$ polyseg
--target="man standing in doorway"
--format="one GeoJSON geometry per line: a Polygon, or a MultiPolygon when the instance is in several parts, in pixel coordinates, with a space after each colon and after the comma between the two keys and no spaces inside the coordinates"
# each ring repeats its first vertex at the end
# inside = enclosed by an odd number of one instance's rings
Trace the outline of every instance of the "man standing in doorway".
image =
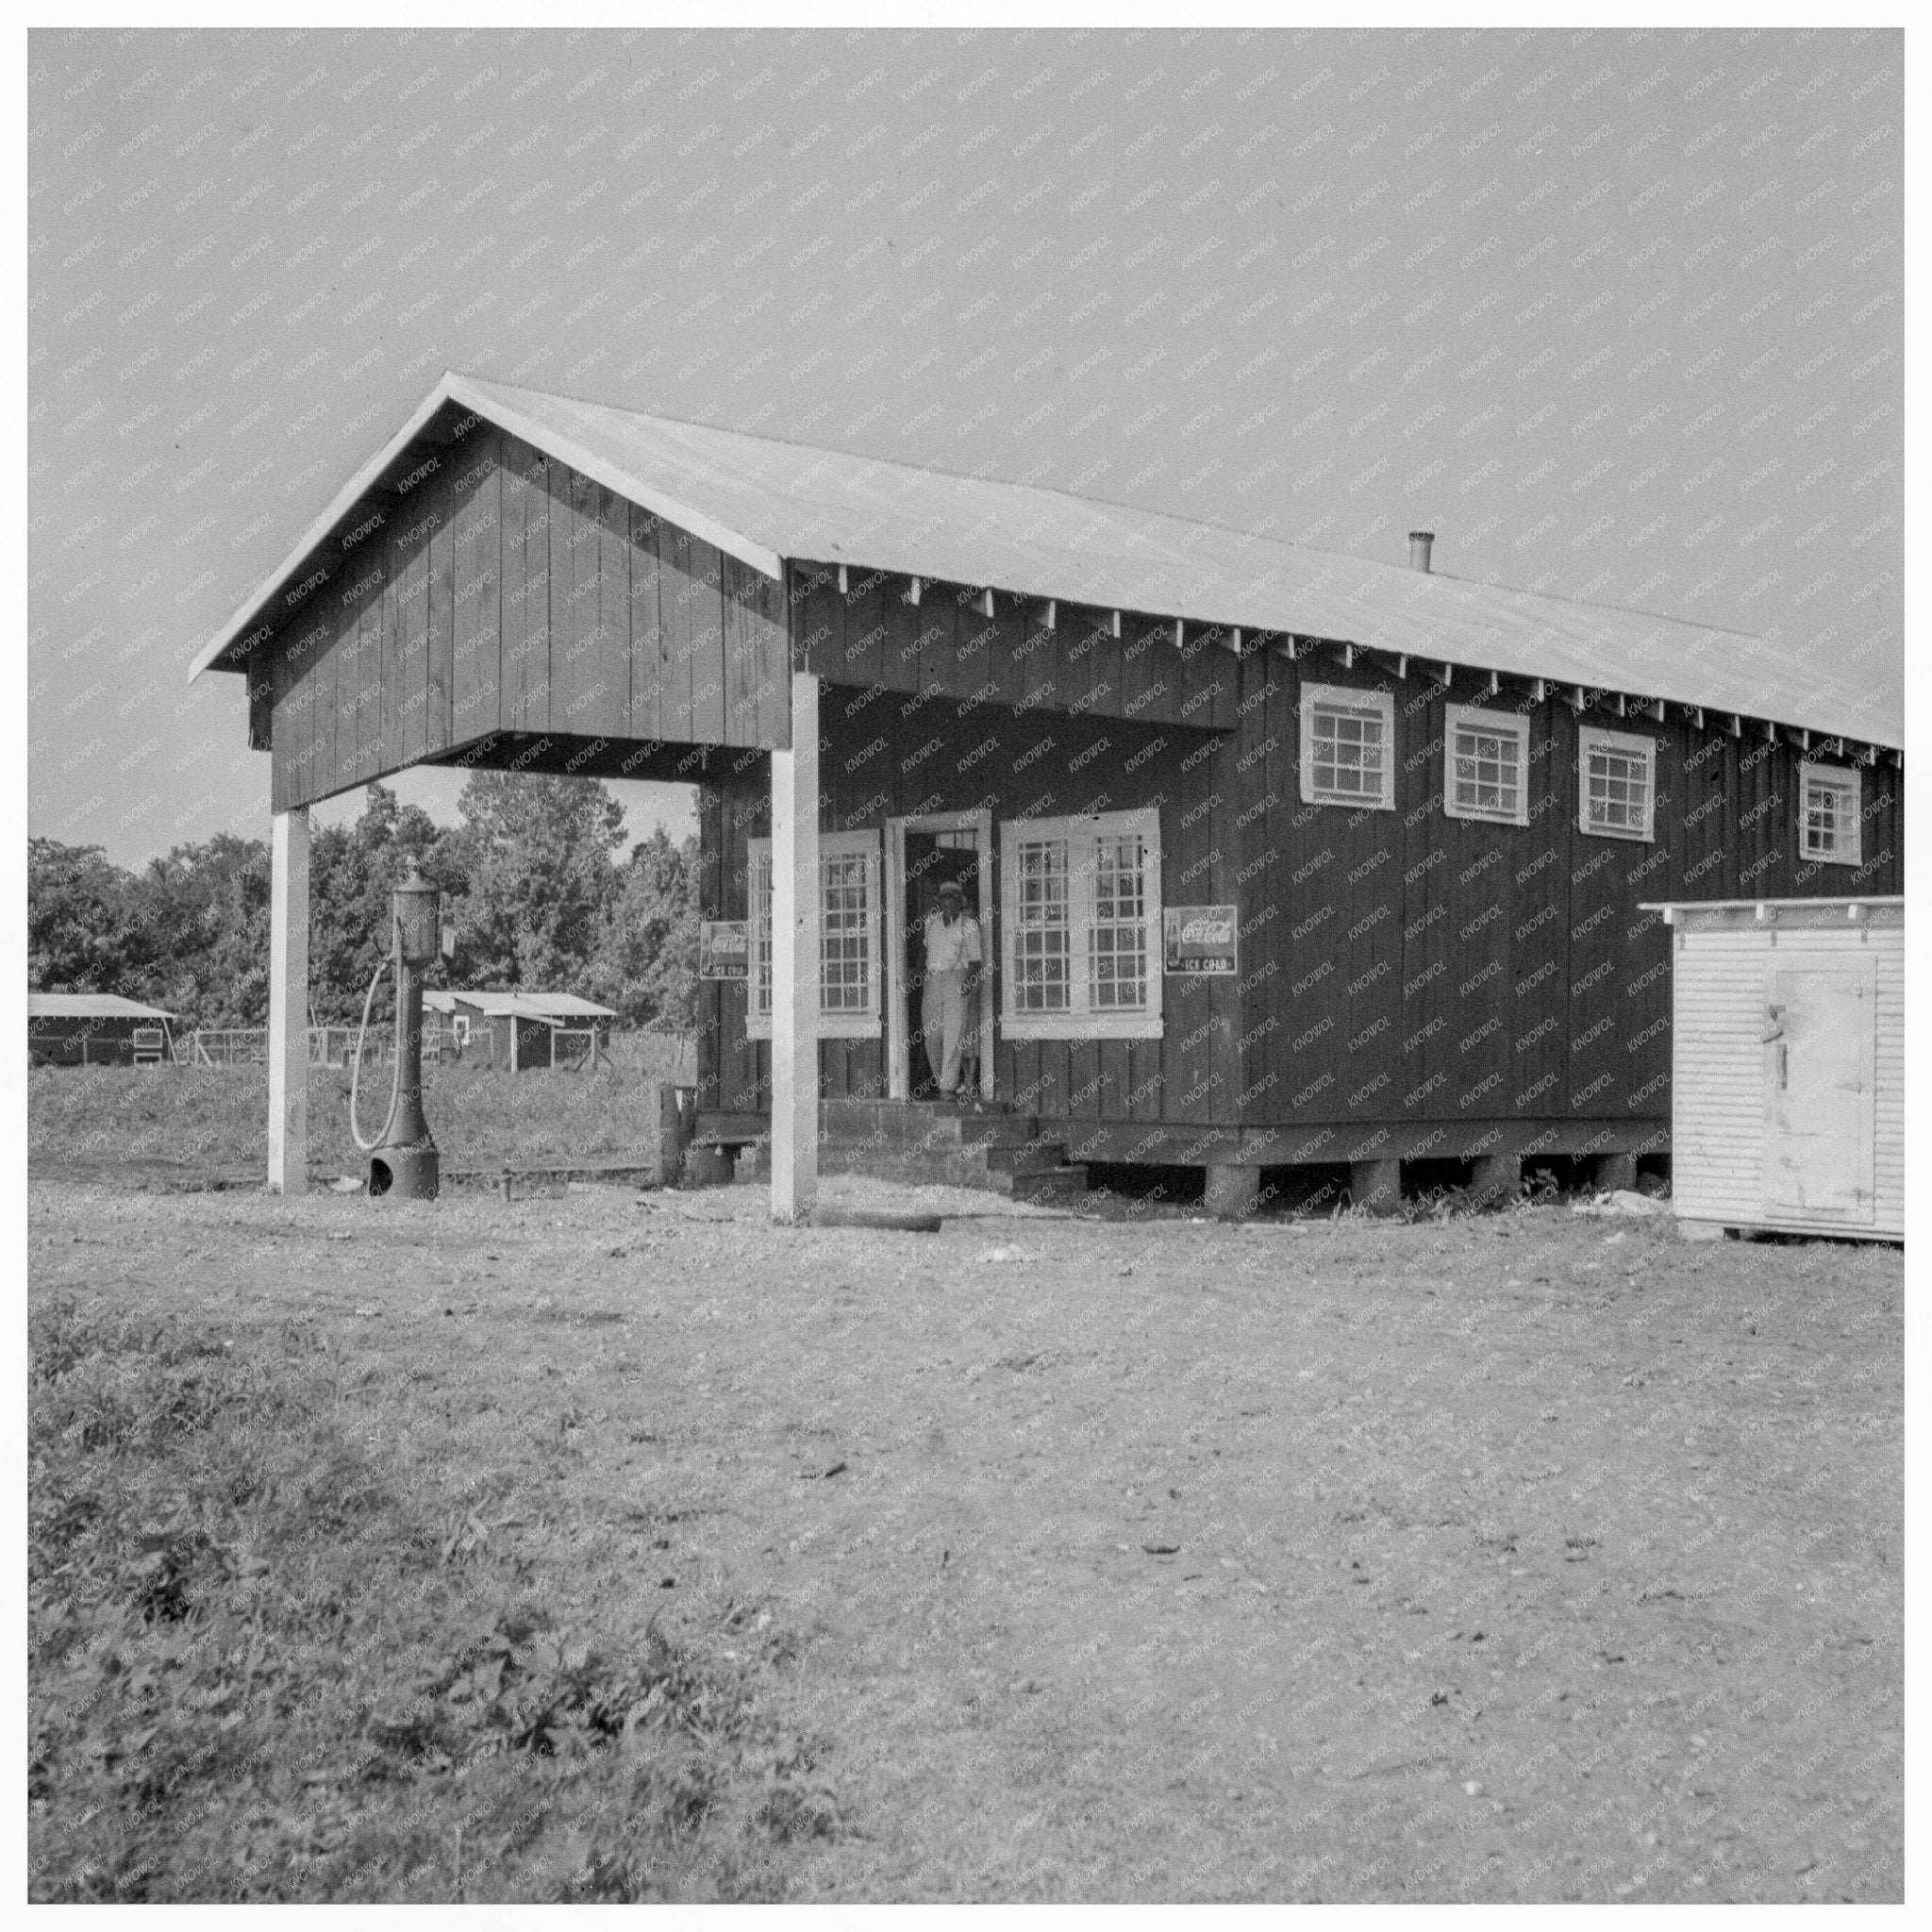
{"type": "Polygon", "coordinates": [[[924,1046],[942,1098],[954,1097],[958,1088],[962,1057],[974,1057],[973,1014],[983,955],[978,922],[967,911],[964,890],[957,881],[947,880],[939,887],[939,908],[927,916],[924,926],[924,971],[922,1015],[924,1046]]]}

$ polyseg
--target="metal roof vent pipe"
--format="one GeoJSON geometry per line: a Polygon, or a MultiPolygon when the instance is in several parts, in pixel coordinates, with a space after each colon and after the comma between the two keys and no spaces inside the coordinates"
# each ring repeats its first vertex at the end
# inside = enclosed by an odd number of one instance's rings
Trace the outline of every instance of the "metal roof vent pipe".
{"type": "Polygon", "coordinates": [[[1409,560],[1411,569],[1426,574],[1431,571],[1431,550],[1434,533],[1427,531],[1410,531],[1408,538],[1410,549],[1409,560]]]}

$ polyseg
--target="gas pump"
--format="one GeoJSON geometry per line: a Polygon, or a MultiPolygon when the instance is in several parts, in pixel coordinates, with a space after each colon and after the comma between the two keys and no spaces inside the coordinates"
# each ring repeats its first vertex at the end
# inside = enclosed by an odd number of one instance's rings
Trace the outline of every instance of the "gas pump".
{"type": "Polygon", "coordinates": [[[434,1199],[439,1192],[439,1155],[423,1112],[421,1090],[422,1001],[424,972],[438,955],[440,890],[412,866],[410,875],[394,891],[392,905],[393,967],[396,978],[396,1035],[391,1095],[385,1122],[375,1138],[365,1140],[358,1127],[357,1102],[363,1044],[376,987],[391,960],[379,964],[369,987],[356,1052],[350,1097],[352,1132],[359,1148],[369,1153],[368,1191],[373,1198],[391,1193],[404,1199],[434,1199]]]}

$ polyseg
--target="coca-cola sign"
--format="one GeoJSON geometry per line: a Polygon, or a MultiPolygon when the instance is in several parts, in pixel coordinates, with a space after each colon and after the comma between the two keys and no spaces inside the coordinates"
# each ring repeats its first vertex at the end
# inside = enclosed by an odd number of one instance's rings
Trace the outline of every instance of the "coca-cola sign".
{"type": "Polygon", "coordinates": [[[1232,905],[1168,908],[1163,910],[1164,959],[1166,973],[1195,975],[1234,975],[1237,972],[1238,908],[1232,905]]]}
{"type": "Polygon", "coordinates": [[[699,945],[699,979],[706,981],[743,981],[748,979],[749,949],[749,923],[744,921],[725,922],[704,921],[700,924],[699,945]]]}

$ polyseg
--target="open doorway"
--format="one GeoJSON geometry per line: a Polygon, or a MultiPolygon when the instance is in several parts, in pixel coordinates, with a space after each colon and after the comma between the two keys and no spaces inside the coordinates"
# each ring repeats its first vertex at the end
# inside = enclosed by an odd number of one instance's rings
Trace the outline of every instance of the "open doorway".
{"type": "Polygon", "coordinates": [[[923,1014],[926,973],[925,921],[940,908],[941,886],[957,883],[963,896],[965,912],[979,925],[982,958],[966,1048],[961,1057],[959,1092],[988,1099],[993,1094],[992,905],[991,813],[930,815],[889,822],[887,975],[890,1092],[893,1098],[930,1101],[939,1099],[939,1042],[928,1055],[923,1014]]]}

